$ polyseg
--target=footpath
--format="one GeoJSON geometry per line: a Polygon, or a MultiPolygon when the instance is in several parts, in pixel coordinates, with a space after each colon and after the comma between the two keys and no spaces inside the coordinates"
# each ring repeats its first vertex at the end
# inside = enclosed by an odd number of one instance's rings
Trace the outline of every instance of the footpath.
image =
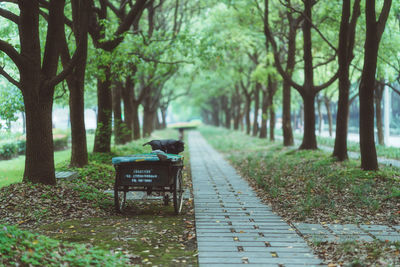
{"type": "Polygon", "coordinates": [[[189,132],[189,145],[193,185],[196,227],[198,247],[198,257],[200,266],[233,266],[245,264],[250,264],[254,266],[312,266],[321,265],[322,261],[314,254],[302,237],[297,234],[296,230],[271,211],[270,207],[262,203],[252,190],[245,180],[241,178],[222,156],[209,145],[199,132],[189,132]]]}

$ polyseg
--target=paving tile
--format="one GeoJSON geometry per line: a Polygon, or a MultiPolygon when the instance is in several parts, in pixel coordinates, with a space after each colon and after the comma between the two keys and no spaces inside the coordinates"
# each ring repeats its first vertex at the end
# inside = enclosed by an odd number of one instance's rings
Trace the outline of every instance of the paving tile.
{"type": "Polygon", "coordinates": [[[374,235],[376,234],[387,235],[394,234],[396,233],[395,230],[388,226],[384,225],[360,225],[360,228],[367,232],[369,232],[374,235]]]}
{"type": "Polygon", "coordinates": [[[334,234],[341,235],[347,235],[345,234],[354,235],[361,235],[365,234],[363,230],[360,229],[357,225],[351,224],[326,224],[327,227],[332,230],[334,234]]]}
{"type": "Polygon", "coordinates": [[[400,242],[400,235],[396,234],[397,235],[375,235],[376,238],[382,241],[396,242],[400,242]]]}

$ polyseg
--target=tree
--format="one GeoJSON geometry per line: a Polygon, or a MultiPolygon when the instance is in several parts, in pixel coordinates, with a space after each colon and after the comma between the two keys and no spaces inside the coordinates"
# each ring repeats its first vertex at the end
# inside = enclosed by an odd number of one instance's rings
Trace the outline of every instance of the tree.
{"type": "MultiPolygon", "coordinates": [[[[75,38],[76,47],[79,43],[82,47],[82,53],[75,67],[70,74],[66,78],[67,83],[70,95],[69,96],[70,119],[71,125],[71,157],[70,164],[71,166],[82,167],[88,163],[88,159],[86,133],[84,117],[84,87],[86,67],[88,43],[89,9],[88,1],[71,0],[72,14],[72,22],[69,23],[75,38]]],[[[69,49],[65,33],[63,33],[63,39],[61,51],[61,57],[63,66],[66,67],[71,61],[69,49]]]]}
{"type": "Polygon", "coordinates": [[[2,12],[2,16],[13,22],[18,26],[20,51],[5,41],[0,40],[0,50],[12,60],[19,70],[19,81],[13,78],[2,67],[0,72],[7,80],[19,88],[23,95],[26,117],[26,156],[23,182],[28,182],[48,184],[55,184],[52,125],[52,112],[54,87],[66,77],[72,69],[83,51],[82,47],[78,46],[77,50],[66,68],[57,75],[58,60],[63,39],[64,25],[64,1],[49,0],[48,11],[48,18],[46,39],[43,54],[40,45],[39,22],[39,1],[22,0],[17,2],[20,12],[19,16],[11,12],[2,12]]]}
{"type": "Polygon", "coordinates": [[[391,0],[385,0],[377,22],[376,17],[375,0],[366,1],[365,11],[366,21],[366,37],[364,47],[364,62],[359,90],[360,108],[360,141],[361,163],[361,168],[364,170],[378,170],[378,165],[374,137],[374,92],[375,78],[379,45],[386,23],[390,10],[392,2],[391,0]]]}
{"type": "Polygon", "coordinates": [[[112,96],[110,87],[111,83],[111,62],[106,60],[111,60],[108,53],[113,51],[124,39],[124,33],[130,29],[132,25],[138,22],[149,0],[137,0],[128,13],[125,12],[125,5],[121,5],[117,9],[111,2],[104,0],[100,1],[100,7],[96,8],[93,0],[90,0],[91,19],[91,23],[89,28],[89,32],[92,38],[95,47],[103,50],[103,55],[106,59],[104,60],[103,64],[98,67],[99,71],[99,75],[97,79],[97,87],[98,107],[97,126],[93,151],[96,152],[110,152],[111,144],[111,134],[112,128],[111,124],[112,108],[112,96]],[[111,36],[107,36],[107,28],[105,27],[105,23],[109,18],[108,13],[108,9],[112,10],[119,20],[119,27],[113,32],[111,36]]]}
{"type": "MultiPolygon", "coordinates": [[[[269,0],[265,0],[264,28],[266,36],[271,44],[274,54],[275,64],[279,73],[281,74],[282,78],[286,81],[299,92],[303,100],[304,108],[304,131],[302,144],[300,145],[300,149],[316,149],[317,145],[315,131],[315,97],[318,92],[326,88],[334,82],[337,78],[337,73],[331,77],[328,81],[318,86],[314,84],[314,68],[312,50],[313,48],[311,30],[312,28],[317,29],[313,23],[312,16],[312,9],[316,2],[311,0],[303,0],[304,10],[300,12],[304,19],[302,27],[303,37],[303,55],[304,67],[303,72],[304,80],[303,85],[296,83],[283,68],[280,61],[278,46],[270,29],[268,20],[269,12],[269,0]]],[[[336,52],[337,49],[318,31],[317,31],[324,40],[328,43],[332,50],[336,52]]],[[[333,61],[335,57],[332,56],[323,63],[319,63],[318,65],[324,65],[333,61]]],[[[290,6],[286,5],[287,8],[294,9],[290,6]]]]}
{"type": "Polygon", "coordinates": [[[349,106],[349,92],[350,88],[349,69],[354,56],[353,52],[355,40],[356,26],[357,20],[360,14],[360,4],[361,0],[355,0],[353,6],[353,11],[350,19],[350,0],[343,0],[342,9],[342,14],[340,26],[339,37],[338,62],[339,64],[338,70],[339,74],[339,95],[336,125],[336,134],[333,154],[340,162],[348,158],[347,151],[347,138],[348,128],[349,106]]]}

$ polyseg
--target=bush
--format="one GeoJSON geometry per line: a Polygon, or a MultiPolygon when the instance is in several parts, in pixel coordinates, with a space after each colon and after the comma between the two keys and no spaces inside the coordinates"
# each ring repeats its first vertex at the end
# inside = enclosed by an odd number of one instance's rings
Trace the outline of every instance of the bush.
{"type": "Polygon", "coordinates": [[[17,141],[18,155],[25,155],[26,149],[26,140],[19,140],[17,141]]]}
{"type": "Polygon", "coordinates": [[[18,154],[18,147],[16,143],[15,142],[12,142],[8,143],[3,143],[0,147],[0,158],[5,160],[10,159],[18,154]]]}
{"type": "Polygon", "coordinates": [[[68,147],[68,137],[67,135],[59,134],[55,134],[53,138],[54,146],[54,150],[57,151],[62,150],[68,147]]]}

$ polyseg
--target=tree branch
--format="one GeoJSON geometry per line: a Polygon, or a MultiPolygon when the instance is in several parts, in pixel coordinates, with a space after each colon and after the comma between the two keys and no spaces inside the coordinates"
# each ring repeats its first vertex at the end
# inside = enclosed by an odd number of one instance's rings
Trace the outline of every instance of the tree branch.
{"type": "Polygon", "coordinates": [[[265,0],[265,4],[264,27],[264,33],[267,39],[266,42],[271,44],[273,50],[274,58],[274,64],[276,67],[279,73],[286,82],[287,82],[293,87],[299,91],[299,92],[303,90],[303,87],[292,80],[293,79],[289,76],[287,72],[285,72],[280,61],[279,54],[279,53],[276,42],[273,35],[272,34],[269,27],[268,16],[268,7],[269,1],[265,0]]]}
{"type": "Polygon", "coordinates": [[[8,55],[11,59],[17,66],[19,69],[21,65],[21,57],[17,50],[11,45],[8,43],[2,40],[0,40],[0,51],[1,51],[8,55]]]}
{"type": "Polygon", "coordinates": [[[389,13],[391,8],[392,0],[385,0],[382,8],[381,13],[377,22],[377,39],[380,40],[385,28],[386,22],[388,18],[389,13]]]}
{"type": "Polygon", "coordinates": [[[0,16],[1,16],[17,24],[19,24],[19,16],[18,16],[11,12],[2,8],[0,8],[0,16]]]}
{"type": "MultiPolygon", "coordinates": [[[[337,53],[337,48],[333,45],[330,42],[322,33],[312,22],[307,16],[305,16],[303,12],[299,11],[291,6],[286,4],[281,1],[283,0],[279,0],[281,4],[287,8],[288,8],[296,13],[298,13],[305,19],[309,22],[311,26],[320,36],[328,45],[332,49],[337,53]]],[[[392,0],[388,0],[390,1],[392,0]]]]}
{"type": "Polygon", "coordinates": [[[55,77],[48,81],[47,86],[51,87],[50,88],[55,86],[66,78],[72,71],[77,63],[79,62],[80,58],[84,51],[83,52],[85,45],[83,44],[79,44],[74,54],[71,59],[61,72],[55,76],[55,77]]]}
{"type": "Polygon", "coordinates": [[[317,92],[318,92],[326,88],[332,84],[338,77],[339,76],[339,72],[337,71],[333,77],[325,83],[318,86],[314,86],[314,90],[317,92]]]}
{"type": "Polygon", "coordinates": [[[116,47],[122,42],[124,37],[122,36],[121,36],[124,32],[128,31],[131,26],[135,21],[136,20],[140,18],[148,0],[137,0],[135,4],[131,9],[125,18],[119,26],[114,34],[114,39],[106,41],[100,42],[98,41],[100,40],[94,40],[96,47],[100,48],[106,51],[111,51],[116,47]]]}
{"type": "Polygon", "coordinates": [[[5,71],[3,67],[0,66],[0,75],[4,76],[8,81],[17,87],[20,88],[20,83],[13,78],[5,71]]]}

